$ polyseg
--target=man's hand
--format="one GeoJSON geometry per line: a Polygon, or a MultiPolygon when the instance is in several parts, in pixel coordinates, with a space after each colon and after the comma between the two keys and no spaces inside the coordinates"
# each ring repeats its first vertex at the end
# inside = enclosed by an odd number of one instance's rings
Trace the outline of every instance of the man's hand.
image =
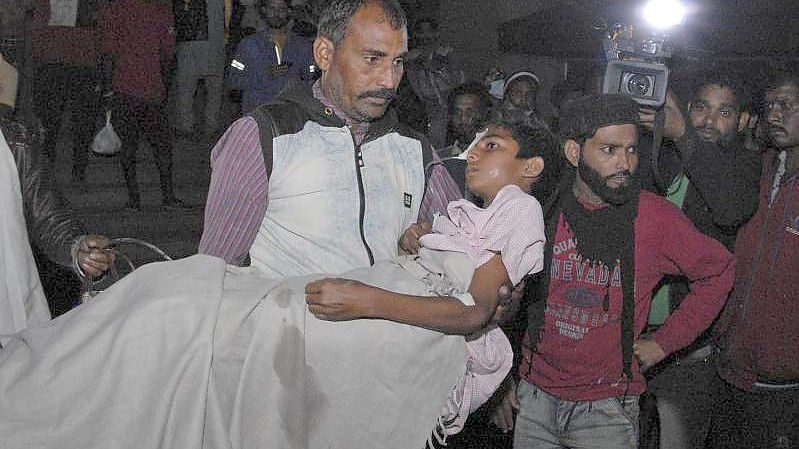
{"type": "Polygon", "coordinates": [[[419,238],[424,235],[432,232],[432,224],[429,222],[423,221],[418,223],[413,224],[406,229],[399,243],[400,250],[406,254],[417,254],[420,247],[419,238]]]}
{"type": "Polygon", "coordinates": [[[77,263],[80,268],[86,275],[94,277],[102,276],[113,264],[115,260],[115,254],[110,246],[112,242],[107,237],[100,235],[89,235],[82,238],[79,243],[77,254],[77,263]]]}
{"type": "Polygon", "coordinates": [[[758,129],[759,115],[752,113],[743,131],[744,141],[744,147],[751,151],[761,151],[761,140],[758,135],[758,129]]]}
{"type": "Polygon", "coordinates": [[[642,371],[645,371],[662,360],[667,356],[658,343],[653,340],[642,340],[635,341],[633,345],[634,354],[640,362],[642,371]]]}
{"type": "Polygon", "coordinates": [[[505,433],[513,430],[514,426],[514,414],[519,410],[520,406],[516,393],[516,383],[512,376],[509,375],[491,399],[493,406],[490,413],[490,422],[505,433]]]}
{"type": "MultiPolygon", "coordinates": [[[[681,137],[685,134],[687,127],[686,121],[678,102],[678,100],[670,89],[666,95],[665,103],[663,107],[665,112],[664,136],[673,139],[677,139],[681,137]]],[[[654,128],[656,109],[646,106],[639,107],[639,114],[640,124],[645,128],[651,132],[654,128]]]]}
{"type": "Polygon", "coordinates": [[[493,316],[488,324],[493,324],[502,325],[512,320],[517,314],[524,293],[525,283],[523,279],[519,284],[514,287],[509,284],[505,284],[500,287],[498,293],[498,300],[496,309],[493,316]]]}
{"type": "Polygon", "coordinates": [[[379,293],[380,289],[356,281],[339,278],[325,278],[307,284],[305,288],[306,300],[310,312],[319,319],[331,321],[341,321],[372,317],[372,302],[375,295],[379,293]]]}

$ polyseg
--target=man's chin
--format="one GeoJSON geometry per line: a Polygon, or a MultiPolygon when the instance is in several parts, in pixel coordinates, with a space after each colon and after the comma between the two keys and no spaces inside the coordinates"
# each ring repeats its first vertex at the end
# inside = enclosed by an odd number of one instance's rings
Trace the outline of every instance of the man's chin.
{"type": "Polygon", "coordinates": [[[362,122],[369,122],[378,119],[383,116],[388,108],[389,102],[387,102],[383,105],[373,105],[375,104],[359,107],[355,112],[357,113],[351,118],[358,120],[362,122]]]}
{"type": "Polygon", "coordinates": [[[640,188],[637,184],[631,183],[623,186],[612,188],[606,185],[601,192],[597,192],[602,199],[608,203],[616,206],[620,206],[626,203],[632,199],[640,188]]]}

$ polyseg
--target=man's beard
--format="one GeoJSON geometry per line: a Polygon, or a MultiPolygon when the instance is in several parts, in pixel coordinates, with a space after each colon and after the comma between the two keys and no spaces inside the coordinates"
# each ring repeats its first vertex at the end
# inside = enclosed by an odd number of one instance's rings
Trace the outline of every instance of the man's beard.
{"type": "Polygon", "coordinates": [[[460,143],[464,147],[470,144],[474,139],[477,133],[481,130],[482,126],[467,125],[457,126],[450,123],[449,125],[449,129],[452,137],[460,143]]]}
{"type": "Polygon", "coordinates": [[[582,181],[586,183],[596,195],[608,203],[617,206],[624,204],[635,196],[640,189],[640,183],[637,174],[627,171],[618,172],[608,177],[604,177],[585,162],[581,154],[578,164],[578,172],[582,181]],[[608,186],[607,181],[617,175],[625,175],[629,176],[629,181],[627,185],[623,185],[615,188],[608,186]]]}
{"type": "Polygon", "coordinates": [[[737,133],[733,132],[733,133],[724,134],[719,130],[710,126],[704,126],[702,127],[695,128],[699,135],[699,139],[703,141],[716,143],[720,145],[724,148],[729,148],[732,143],[738,138],[737,133]]]}

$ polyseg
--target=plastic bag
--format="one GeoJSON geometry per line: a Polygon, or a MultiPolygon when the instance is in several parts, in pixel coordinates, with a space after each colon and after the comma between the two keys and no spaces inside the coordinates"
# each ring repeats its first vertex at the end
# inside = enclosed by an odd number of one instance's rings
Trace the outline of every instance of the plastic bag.
{"type": "Polygon", "coordinates": [[[121,149],[122,143],[119,137],[115,131],[111,122],[111,110],[106,110],[106,122],[102,129],[99,130],[95,136],[91,145],[91,149],[94,153],[102,155],[113,155],[118,153],[121,149]]]}

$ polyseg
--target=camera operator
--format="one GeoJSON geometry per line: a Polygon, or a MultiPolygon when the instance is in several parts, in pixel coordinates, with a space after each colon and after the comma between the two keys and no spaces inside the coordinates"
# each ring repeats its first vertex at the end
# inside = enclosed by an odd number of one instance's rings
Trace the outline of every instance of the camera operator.
{"type": "MultiPolygon", "coordinates": [[[[732,251],[738,229],[752,216],[758,205],[758,182],[760,175],[760,158],[758,153],[745,148],[743,137],[750,118],[748,97],[742,80],[727,72],[716,70],[699,76],[685,118],[673,93],[666,94],[664,134],[667,139],[657,160],[660,174],[668,187],[665,191],[655,188],[683,211],[700,232],[716,239],[732,251]]],[[[707,332],[690,345],[648,372],[650,389],[656,397],[660,421],[660,448],[704,448],[711,418],[717,404],[719,385],[713,365],[714,347],[707,332]]],[[[656,330],[689,292],[686,279],[677,277],[666,280],[655,295],[649,319],[650,332],[656,330]]],[[[641,115],[642,124],[651,131],[655,111],[643,108],[641,115]]],[[[649,179],[650,188],[656,184],[649,179]]]]}

